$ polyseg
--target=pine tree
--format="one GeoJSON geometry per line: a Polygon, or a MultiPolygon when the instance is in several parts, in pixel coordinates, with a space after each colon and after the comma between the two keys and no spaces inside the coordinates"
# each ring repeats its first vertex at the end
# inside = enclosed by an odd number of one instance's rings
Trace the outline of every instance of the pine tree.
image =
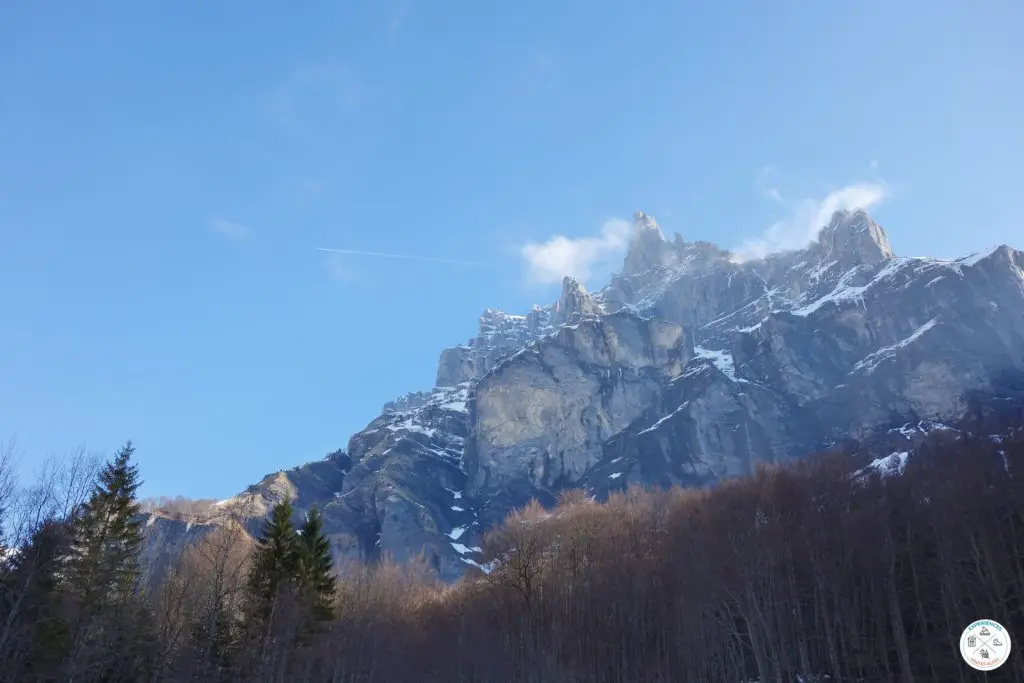
{"type": "Polygon", "coordinates": [[[290,500],[286,498],[274,507],[257,540],[247,583],[247,616],[251,626],[262,626],[272,619],[275,606],[284,591],[290,587],[297,571],[298,553],[296,533],[291,521],[293,510],[290,500]]]}
{"type": "Polygon", "coordinates": [[[335,591],[335,582],[332,572],[332,561],[329,542],[323,533],[323,521],[319,509],[314,506],[307,515],[298,539],[298,586],[301,599],[314,621],[320,622],[330,620],[333,614],[333,603],[335,591]]]}
{"type": "Polygon", "coordinates": [[[96,606],[123,604],[135,591],[139,577],[139,558],[142,542],[140,507],[136,500],[136,493],[140,485],[137,466],[131,461],[135,446],[129,440],[100,471],[97,482],[91,495],[74,517],[72,524],[72,545],[66,573],[66,583],[74,599],[88,610],[96,606]]]}

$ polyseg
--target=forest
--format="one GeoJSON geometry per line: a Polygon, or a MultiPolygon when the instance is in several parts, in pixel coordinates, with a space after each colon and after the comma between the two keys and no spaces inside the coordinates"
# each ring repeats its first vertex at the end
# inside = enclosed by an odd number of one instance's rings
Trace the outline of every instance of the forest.
{"type": "Polygon", "coordinates": [[[0,521],[5,534],[0,572],[0,682],[34,682],[471,683],[830,683],[1024,681],[1024,659],[1015,651],[1001,669],[986,674],[970,669],[959,656],[959,634],[977,618],[995,619],[1024,641],[1024,431],[1010,429],[1003,436],[934,434],[899,471],[867,467],[850,452],[825,452],[789,466],[761,466],[752,475],[703,489],[642,490],[635,487],[598,502],[580,491],[567,492],[552,510],[534,503],[514,512],[482,541],[487,562],[451,586],[432,580],[425,563],[334,567],[316,510],[296,516],[287,500],[278,504],[255,540],[237,519],[182,552],[157,578],[148,575],[139,558],[145,527],[131,442],[102,464],[79,457],[51,463],[38,483],[16,482],[9,457],[0,463],[0,521]]]}

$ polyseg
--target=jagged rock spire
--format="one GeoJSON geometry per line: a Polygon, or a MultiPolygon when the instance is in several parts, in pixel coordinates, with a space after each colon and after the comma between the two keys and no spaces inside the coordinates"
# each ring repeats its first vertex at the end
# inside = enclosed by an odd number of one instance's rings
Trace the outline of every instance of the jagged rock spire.
{"type": "Polygon", "coordinates": [[[600,307],[577,279],[567,275],[562,282],[562,291],[556,304],[553,319],[554,324],[571,324],[584,317],[599,315],[603,312],[600,307]]]}
{"type": "Polygon", "coordinates": [[[634,214],[634,224],[637,234],[650,230],[658,231],[656,232],[661,235],[661,229],[654,217],[647,214],[641,210],[637,210],[634,214]]]}
{"type": "Polygon", "coordinates": [[[894,253],[890,245],[886,234],[882,227],[872,220],[865,210],[859,208],[851,210],[839,210],[834,213],[829,223],[819,234],[818,242],[826,257],[853,265],[863,263],[876,263],[893,257],[894,253]]]}
{"type": "Polygon", "coordinates": [[[663,265],[668,265],[674,261],[675,251],[665,238],[663,233],[655,218],[638,209],[634,215],[634,229],[623,267],[623,274],[628,275],[642,273],[663,265]]]}

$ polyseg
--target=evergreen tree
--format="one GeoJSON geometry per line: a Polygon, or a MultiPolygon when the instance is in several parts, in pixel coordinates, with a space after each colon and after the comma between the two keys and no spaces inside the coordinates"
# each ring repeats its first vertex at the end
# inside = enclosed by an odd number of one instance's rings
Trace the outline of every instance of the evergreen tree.
{"type": "Polygon", "coordinates": [[[309,512],[299,533],[298,544],[298,580],[299,592],[304,605],[309,610],[314,621],[327,621],[332,617],[335,588],[329,542],[323,533],[323,521],[319,509],[314,506],[309,512]]]}
{"type": "Polygon", "coordinates": [[[135,449],[129,440],[100,471],[90,497],[72,514],[70,547],[61,573],[61,589],[68,603],[69,646],[61,677],[75,681],[89,671],[92,680],[117,681],[140,680],[149,664],[153,642],[148,633],[152,621],[138,588],[141,574],[139,560],[142,543],[141,508],[135,497],[140,484],[137,466],[131,461],[135,449]]]}
{"type": "Polygon", "coordinates": [[[67,625],[61,612],[60,596],[57,590],[57,579],[62,560],[67,554],[68,529],[64,522],[48,520],[36,529],[11,559],[10,570],[0,582],[0,669],[17,678],[28,680],[44,676],[63,655],[67,638],[67,625]]]}
{"type": "Polygon", "coordinates": [[[272,619],[275,606],[284,591],[289,588],[296,574],[298,559],[298,548],[295,530],[291,520],[293,509],[289,499],[285,499],[274,507],[257,540],[247,583],[248,618],[252,626],[265,624],[272,619]]]}
{"type": "Polygon", "coordinates": [[[131,461],[135,446],[129,440],[101,470],[93,492],[74,517],[72,524],[72,545],[66,573],[66,582],[74,599],[88,610],[99,605],[122,605],[135,591],[139,577],[138,559],[142,542],[140,507],[136,500],[136,492],[140,485],[137,466],[131,461]]]}

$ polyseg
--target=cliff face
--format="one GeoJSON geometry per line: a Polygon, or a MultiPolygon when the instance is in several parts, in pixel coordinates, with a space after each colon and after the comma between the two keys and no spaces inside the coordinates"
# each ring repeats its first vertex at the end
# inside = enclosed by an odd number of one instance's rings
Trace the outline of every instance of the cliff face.
{"type": "Polygon", "coordinates": [[[884,230],[862,211],[837,212],[808,248],[745,262],[707,242],[667,241],[653,218],[639,212],[623,271],[593,295],[567,277],[557,302],[520,316],[487,309],[480,319],[480,332],[470,343],[442,351],[435,390],[410,394],[386,405],[383,414],[350,439],[347,450],[321,461],[271,475],[225,505],[247,505],[254,526],[281,495],[292,495],[300,512],[320,504],[337,558],[374,560],[386,552],[401,560],[422,552],[446,580],[481,560],[475,544],[482,530],[533,496],[548,503],[566,488],[585,487],[600,497],[630,484],[702,485],[720,478],[748,473],[758,463],[797,459],[845,438],[874,439],[893,447],[965,416],[977,396],[997,397],[1008,391],[1005,379],[1024,375],[1024,253],[1002,246],[954,261],[894,257],[884,230]]]}
{"type": "Polygon", "coordinates": [[[551,321],[552,307],[535,307],[525,315],[513,315],[492,309],[486,309],[479,319],[479,334],[465,345],[446,349],[442,352],[438,368],[436,385],[440,387],[453,386],[480,378],[493,368],[504,358],[514,353],[530,342],[551,331],[551,321]]]}
{"type": "Polygon", "coordinates": [[[586,472],[600,459],[604,442],[634,421],[672,379],[678,376],[693,353],[692,342],[677,325],[623,311],[613,314],[591,318],[561,328],[510,357],[481,379],[476,387],[472,413],[472,435],[467,454],[470,493],[498,512],[535,496],[551,501],[558,490],[578,484],[586,472]]]}
{"type": "Polygon", "coordinates": [[[315,504],[323,512],[324,526],[337,562],[376,561],[386,553],[399,562],[422,554],[439,575],[449,579],[457,577],[463,569],[461,546],[455,542],[475,524],[474,511],[461,502],[467,479],[462,455],[469,430],[469,384],[425,392],[416,392],[388,404],[381,415],[349,440],[348,448],[321,460],[270,475],[237,496],[219,503],[224,515],[233,514],[249,518],[249,530],[255,534],[272,506],[287,496],[292,499],[297,519],[315,504]]]}

